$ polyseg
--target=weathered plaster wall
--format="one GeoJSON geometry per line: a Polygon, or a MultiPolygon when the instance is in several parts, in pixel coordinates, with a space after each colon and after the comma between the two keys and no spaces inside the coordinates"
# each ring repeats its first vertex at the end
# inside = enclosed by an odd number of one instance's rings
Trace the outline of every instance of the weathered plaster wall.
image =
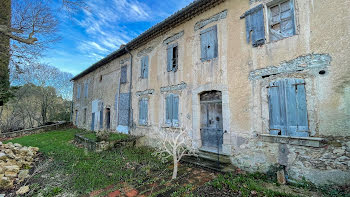
{"type": "MultiPolygon", "coordinates": [[[[350,14],[347,9],[350,5],[350,1],[312,0],[295,0],[296,27],[297,35],[270,43],[267,32],[267,43],[255,48],[246,42],[245,20],[239,18],[245,11],[261,3],[266,4],[272,0],[228,0],[223,3],[176,27],[132,52],[133,57],[132,112],[133,125],[132,134],[150,136],[153,131],[165,128],[165,96],[171,92],[180,95],[179,114],[180,128],[187,128],[194,141],[194,146],[200,147],[199,114],[198,93],[210,90],[220,90],[223,94],[223,106],[224,130],[228,130],[224,137],[224,152],[231,155],[232,163],[244,169],[266,171],[270,165],[284,165],[291,178],[299,178],[303,176],[317,183],[324,183],[328,180],[337,180],[340,184],[349,180],[349,146],[350,108],[350,45],[350,14]],[[306,82],[307,103],[310,132],[310,137],[325,137],[332,142],[331,136],[338,136],[335,145],[331,143],[320,147],[312,147],[266,142],[258,136],[262,134],[268,134],[268,115],[266,86],[269,82],[285,78],[303,78],[306,82]],[[200,59],[200,31],[217,24],[218,46],[218,57],[212,60],[203,62],[200,59]],[[178,70],[174,72],[166,72],[167,58],[166,53],[168,38],[183,31],[183,35],[171,40],[170,44],[178,42],[179,56],[178,70]],[[149,97],[148,114],[148,126],[138,125],[138,102],[141,97],[149,97]],[[142,55],[149,55],[149,74],[147,79],[140,78],[142,55]],[[226,10],[228,14],[224,17],[212,17],[226,10]],[[207,24],[198,31],[199,24],[207,24]],[[210,20],[210,24],[197,23],[210,20]],[[185,88],[171,88],[180,86],[186,84],[185,88]],[[326,71],[323,75],[318,72],[322,70],[326,71]],[[167,91],[161,91],[164,87],[167,91]]],[[[123,64],[128,66],[128,82],[130,82],[130,67],[129,54],[117,59],[76,81],[75,85],[91,78],[89,88],[89,98],[84,100],[83,91],[80,101],[74,96],[75,109],[80,111],[78,126],[90,129],[91,121],[91,101],[98,99],[111,108],[111,129],[117,128],[117,108],[115,104],[116,96],[119,91],[120,68],[123,64]],[[87,107],[87,123],[82,125],[83,107],[87,107]],[[100,74],[104,79],[99,82],[100,74]]],[[[120,93],[129,92],[129,83],[120,86],[120,93]]],[[[146,139],[145,143],[153,143],[146,139]]]]}

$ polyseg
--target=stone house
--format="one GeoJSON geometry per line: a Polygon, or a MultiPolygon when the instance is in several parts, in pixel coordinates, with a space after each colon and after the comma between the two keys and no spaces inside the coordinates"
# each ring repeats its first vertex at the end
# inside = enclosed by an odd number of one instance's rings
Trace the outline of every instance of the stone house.
{"type": "Polygon", "coordinates": [[[303,177],[317,184],[334,183],[343,184],[350,181],[350,17],[349,0],[197,0],[146,31],[136,38],[74,77],[73,121],[77,127],[93,130],[108,129],[114,131],[146,136],[154,130],[168,128],[186,128],[193,139],[193,146],[201,151],[214,152],[228,156],[232,164],[246,170],[266,172],[271,166],[282,166],[290,179],[299,179],[303,177]]]}

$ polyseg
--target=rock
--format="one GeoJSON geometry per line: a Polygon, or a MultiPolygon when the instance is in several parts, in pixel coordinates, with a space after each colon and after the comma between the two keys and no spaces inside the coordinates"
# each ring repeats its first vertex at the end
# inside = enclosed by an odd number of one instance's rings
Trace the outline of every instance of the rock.
{"type": "Polygon", "coordinates": [[[18,178],[21,180],[25,179],[29,177],[29,170],[20,170],[19,175],[18,173],[18,178]]]}
{"type": "Polygon", "coordinates": [[[17,147],[21,147],[23,146],[17,143],[15,143],[14,146],[17,147]]]}
{"type": "Polygon", "coordinates": [[[277,172],[277,179],[278,183],[283,185],[286,184],[285,173],[284,175],[284,170],[280,170],[278,171],[277,172]]]}
{"type": "Polygon", "coordinates": [[[0,141],[0,146],[3,145],[2,141],[0,141]]]}
{"type": "Polygon", "coordinates": [[[19,166],[15,165],[11,165],[9,166],[5,166],[4,169],[6,171],[14,172],[18,173],[20,169],[19,166]]]}
{"type": "Polygon", "coordinates": [[[8,177],[13,178],[17,177],[17,172],[7,171],[5,171],[5,176],[8,177]]]}
{"type": "Polygon", "coordinates": [[[13,186],[13,180],[11,180],[7,177],[2,177],[0,180],[0,189],[11,189],[13,186]]]}
{"type": "Polygon", "coordinates": [[[21,187],[20,188],[20,189],[16,191],[17,196],[18,195],[22,195],[28,192],[29,192],[29,187],[27,186],[23,186],[21,187]]]}
{"type": "Polygon", "coordinates": [[[0,155],[0,160],[6,160],[7,158],[7,154],[1,152],[0,155]]]}
{"type": "Polygon", "coordinates": [[[333,153],[339,155],[343,155],[345,152],[345,150],[341,149],[335,149],[334,148],[333,153]]]}

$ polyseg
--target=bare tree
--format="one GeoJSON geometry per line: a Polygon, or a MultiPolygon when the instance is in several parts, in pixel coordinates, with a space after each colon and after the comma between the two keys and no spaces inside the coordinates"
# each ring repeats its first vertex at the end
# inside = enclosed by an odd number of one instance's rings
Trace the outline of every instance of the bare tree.
{"type": "Polygon", "coordinates": [[[178,164],[183,157],[183,156],[187,156],[196,155],[195,149],[192,146],[192,140],[190,136],[188,134],[188,130],[182,129],[170,129],[166,130],[157,130],[157,132],[153,134],[157,139],[157,144],[156,148],[158,150],[153,154],[159,157],[163,162],[168,161],[169,158],[172,158],[173,162],[173,170],[172,179],[176,179],[178,170],[178,164]]]}
{"type": "MultiPolygon", "coordinates": [[[[51,46],[52,44],[60,39],[57,33],[59,20],[55,12],[58,11],[54,9],[48,4],[54,2],[51,0],[2,0],[0,4],[0,78],[0,106],[2,106],[8,99],[11,95],[9,92],[9,65],[16,67],[16,72],[21,72],[27,66],[34,63],[41,55],[43,51],[51,46]]],[[[74,12],[80,9],[87,9],[84,0],[61,0],[63,9],[69,12],[74,12]]]]}

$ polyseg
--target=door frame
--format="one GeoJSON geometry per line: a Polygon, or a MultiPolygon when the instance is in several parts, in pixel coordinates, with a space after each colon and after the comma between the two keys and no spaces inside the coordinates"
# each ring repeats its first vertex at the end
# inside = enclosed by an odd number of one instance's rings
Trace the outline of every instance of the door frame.
{"type": "Polygon", "coordinates": [[[223,127],[223,131],[227,131],[223,136],[222,153],[227,154],[231,154],[231,149],[232,145],[231,140],[230,119],[229,96],[228,88],[226,85],[218,84],[207,84],[200,86],[192,91],[192,129],[193,127],[192,133],[193,147],[197,149],[201,148],[202,146],[200,130],[200,93],[214,90],[222,92],[222,109],[223,127]]]}

